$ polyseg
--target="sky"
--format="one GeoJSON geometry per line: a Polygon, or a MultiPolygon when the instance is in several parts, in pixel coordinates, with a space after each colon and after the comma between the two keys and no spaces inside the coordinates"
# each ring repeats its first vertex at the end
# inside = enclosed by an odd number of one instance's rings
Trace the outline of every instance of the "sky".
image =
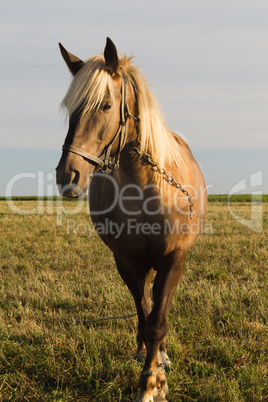
{"type": "Polygon", "coordinates": [[[60,109],[60,104],[72,79],[61,57],[58,47],[59,41],[72,53],[83,59],[103,52],[107,35],[113,40],[119,52],[134,55],[134,63],[142,69],[151,85],[152,90],[163,110],[168,127],[181,135],[189,144],[204,173],[210,194],[229,193],[236,191],[250,193],[257,191],[268,194],[268,0],[167,0],[103,1],[77,0],[73,2],[64,0],[2,0],[0,7],[0,47],[1,57],[0,136],[1,140],[0,157],[0,196],[11,195],[49,195],[56,192],[55,179],[55,168],[61,155],[61,149],[68,127],[64,114],[60,109]]]}

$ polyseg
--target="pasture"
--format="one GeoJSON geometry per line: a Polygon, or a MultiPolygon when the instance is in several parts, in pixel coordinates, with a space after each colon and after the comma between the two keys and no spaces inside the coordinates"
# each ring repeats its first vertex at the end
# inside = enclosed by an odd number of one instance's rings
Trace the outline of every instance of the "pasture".
{"type": "MultiPolygon", "coordinates": [[[[136,317],[125,319],[90,322],[88,320],[134,313],[135,305],[129,292],[117,272],[111,253],[91,229],[86,203],[79,207],[75,215],[61,214],[56,200],[34,200],[28,201],[22,200],[12,201],[12,210],[4,200],[0,201],[1,230],[0,299],[0,401],[131,401],[136,397],[139,375],[143,365],[132,359],[136,348],[136,317]]],[[[169,316],[168,351],[173,367],[167,374],[170,401],[268,401],[267,314],[267,262],[268,202],[262,204],[262,232],[256,232],[239,223],[229,212],[227,203],[214,200],[208,206],[206,231],[189,251],[183,275],[172,302],[169,316]]],[[[231,211],[249,220],[252,205],[248,202],[233,202],[231,211]]],[[[79,201],[64,201],[60,210],[74,210],[79,201]]]]}

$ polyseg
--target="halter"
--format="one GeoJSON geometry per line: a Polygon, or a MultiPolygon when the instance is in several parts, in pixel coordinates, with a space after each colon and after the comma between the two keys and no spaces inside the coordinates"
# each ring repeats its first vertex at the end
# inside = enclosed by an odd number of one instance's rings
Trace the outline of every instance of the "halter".
{"type": "Polygon", "coordinates": [[[108,145],[100,156],[96,156],[88,153],[79,149],[79,148],[72,145],[65,144],[62,146],[62,150],[74,153],[81,156],[90,162],[98,165],[102,171],[108,174],[112,171],[113,168],[118,169],[119,165],[120,158],[120,154],[126,143],[126,123],[128,118],[132,118],[138,123],[140,119],[131,115],[129,111],[128,104],[126,98],[126,94],[127,80],[124,74],[122,72],[121,102],[120,109],[120,118],[119,127],[113,139],[108,145]],[[111,151],[114,144],[118,137],[119,139],[118,149],[115,155],[111,156],[111,151]]]}
{"type": "MultiPolygon", "coordinates": [[[[119,169],[120,154],[126,143],[126,123],[128,118],[131,118],[137,122],[140,122],[139,117],[135,117],[130,114],[126,97],[127,80],[124,74],[122,72],[121,100],[120,111],[120,118],[119,127],[114,137],[100,156],[95,156],[79,149],[79,148],[72,145],[65,144],[62,146],[62,150],[74,153],[81,156],[90,162],[99,166],[102,172],[109,174],[114,169],[119,169]],[[119,137],[118,149],[115,155],[111,156],[111,151],[114,144],[118,137],[119,137]]],[[[159,167],[149,154],[141,151],[140,147],[133,147],[133,149],[151,165],[168,183],[183,192],[188,198],[190,213],[190,219],[192,219],[193,205],[191,196],[188,191],[184,189],[180,183],[174,180],[173,176],[169,175],[164,168],[159,167]]],[[[136,90],[134,86],[134,91],[136,94],[136,90]]]]}

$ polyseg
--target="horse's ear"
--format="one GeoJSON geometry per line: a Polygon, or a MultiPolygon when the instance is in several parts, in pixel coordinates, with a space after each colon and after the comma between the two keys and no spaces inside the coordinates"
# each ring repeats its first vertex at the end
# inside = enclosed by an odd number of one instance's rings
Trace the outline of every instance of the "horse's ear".
{"type": "Polygon", "coordinates": [[[63,47],[61,43],[59,43],[60,50],[63,58],[67,65],[70,71],[73,75],[76,75],[79,70],[83,67],[85,63],[74,55],[70,53],[63,47]]]}
{"type": "Polygon", "coordinates": [[[112,41],[109,37],[107,37],[106,46],[105,45],[104,56],[106,64],[107,71],[113,76],[118,74],[118,71],[119,61],[116,47],[112,41]]]}

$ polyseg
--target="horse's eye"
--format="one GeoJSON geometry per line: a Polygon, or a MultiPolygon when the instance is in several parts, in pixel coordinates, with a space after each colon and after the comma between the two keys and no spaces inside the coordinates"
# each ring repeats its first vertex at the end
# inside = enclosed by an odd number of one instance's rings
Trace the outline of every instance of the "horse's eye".
{"type": "Polygon", "coordinates": [[[105,111],[110,110],[112,106],[111,103],[107,103],[103,105],[102,110],[105,111]]]}

